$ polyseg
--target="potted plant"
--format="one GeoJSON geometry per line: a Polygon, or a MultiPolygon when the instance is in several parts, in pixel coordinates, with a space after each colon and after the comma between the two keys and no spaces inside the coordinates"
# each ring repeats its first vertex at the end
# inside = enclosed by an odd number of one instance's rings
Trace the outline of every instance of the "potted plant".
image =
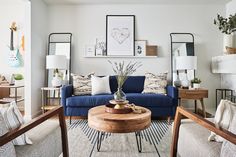
{"type": "Polygon", "coordinates": [[[201,80],[198,78],[193,78],[195,79],[191,80],[191,82],[193,86],[194,89],[199,89],[200,87],[201,80]]]}
{"type": "Polygon", "coordinates": [[[232,15],[231,15],[227,18],[222,17],[221,15],[217,14],[217,18],[215,19],[214,20],[214,24],[218,26],[219,30],[224,34],[224,40],[223,51],[226,52],[226,47],[232,47],[236,46],[236,45],[233,45],[234,41],[235,40],[236,40],[234,36],[235,36],[234,33],[236,30],[236,14],[232,15]]]}
{"type": "Polygon", "coordinates": [[[141,65],[139,62],[134,62],[136,63],[129,62],[129,63],[125,65],[124,61],[122,62],[117,63],[117,62],[112,63],[111,61],[107,61],[112,65],[113,70],[116,75],[117,83],[118,87],[116,92],[114,94],[114,99],[117,101],[124,101],[126,100],[126,96],[124,92],[122,91],[122,87],[126,80],[127,80],[128,76],[134,73],[141,65]]]}
{"type": "Polygon", "coordinates": [[[20,85],[24,83],[22,81],[24,78],[22,74],[13,74],[14,80],[15,81],[15,85],[20,85]]]}

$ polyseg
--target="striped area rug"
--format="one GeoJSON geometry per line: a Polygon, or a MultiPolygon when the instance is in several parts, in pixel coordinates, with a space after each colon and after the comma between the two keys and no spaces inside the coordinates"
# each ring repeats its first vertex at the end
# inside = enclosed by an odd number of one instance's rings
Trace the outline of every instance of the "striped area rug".
{"type": "Polygon", "coordinates": [[[169,156],[169,152],[171,139],[171,131],[172,123],[168,123],[167,121],[163,120],[153,120],[150,127],[142,131],[140,134],[142,141],[142,153],[139,153],[138,151],[135,133],[118,134],[106,133],[103,137],[102,141],[101,150],[98,152],[96,148],[97,136],[97,131],[93,129],[89,128],[87,120],[72,120],[72,123],[67,122],[68,128],[68,138],[69,142],[70,156],[75,157],[81,156],[86,157],[84,156],[108,157],[112,156],[113,157],[121,157],[119,156],[126,157],[152,157],[156,156],[165,157],[169,156]]]}

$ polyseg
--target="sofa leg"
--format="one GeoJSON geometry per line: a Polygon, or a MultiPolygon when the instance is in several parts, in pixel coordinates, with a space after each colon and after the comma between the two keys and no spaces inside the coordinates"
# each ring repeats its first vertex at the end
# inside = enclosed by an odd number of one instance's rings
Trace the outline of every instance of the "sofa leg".
{"type": "Polygon", "coordinates": [[[73,116],[70,116],[70,119],[69,122],[71,126],[71,117],[73,116]]]}
{"type": "Polygon", "coordinates": [[[171,120],[171,116],[168,116],[167,120],[170,125],[171,120]]]}

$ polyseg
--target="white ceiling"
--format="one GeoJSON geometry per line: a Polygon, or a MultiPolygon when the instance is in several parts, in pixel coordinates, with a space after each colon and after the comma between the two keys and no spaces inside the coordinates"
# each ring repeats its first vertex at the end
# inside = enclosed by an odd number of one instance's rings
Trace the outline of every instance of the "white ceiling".
{"type": "Polygon", "coordinates": [[[232,0],[43,0],[48,4],[169,4],[167,5],[174,4],[225,4],[232,0]]]}

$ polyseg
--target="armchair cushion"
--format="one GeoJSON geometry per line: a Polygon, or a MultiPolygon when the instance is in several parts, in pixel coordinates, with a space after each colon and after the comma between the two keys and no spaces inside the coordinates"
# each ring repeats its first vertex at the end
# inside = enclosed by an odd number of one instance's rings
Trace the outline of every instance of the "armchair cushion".
{"type": "MultiPolygon", "coordinates": [[[[6,125],[8,129],[8,130],[12,130],[17,128],[21,126],[24,122],[23,117],[20,112],[17,106],[15,100],[8,105],[9,106],[3,107],[0,110],[0,111],[2,114],[5,121],[6,125]]],[[[26,134],[22,134],[22,135],[14,139],[13,142],[14,145],[19,145],[32,144],[32,142],[28,137],[26,134]]]]}
{"type": "MultiPolygon", "coordinates": [[[[222,145],[221,151],[221,155],[219,156],[224,157],[236,157],[236,145],[226,140],[225,139],[222,145]]],[[[236,116],[234,113],[234,116],[229,128],[229,131],[233,133],[234,134],[236,134],[236,116]]]]}
{"type": "Polygon", "coordinates": [[[27,133],[29,137],[33,142],[33,144],[31,145],[17,146],[15,147],[16,151],[17,157],[56,157],[60,156],[61,152],[62,152],[61,137],[61,133],[59,124],[57,120],[47,120],[36,127],[27,132],[27,133]]]}
{"type": "MultiPolygon", "coordinates": [[[[0,157],[16,157],[15,149],[14,146],[12,142],[10,142],[0,147],[0,157]]],[[[7,128],[1,113],[0,114],[0,137],[8,132],[7,128]]]]}
{"type": "Polygon", "coordinates": [[[220,155],[221,148],[222,144],[217,142],[211,142],[207,141],[207,137],[209,136],[210,131],[203,127],[197,124],[191,120],[182,120],[181,122],[179,135],[178,146],[178,153],[180,157],[219,157],[220,155]]]}

